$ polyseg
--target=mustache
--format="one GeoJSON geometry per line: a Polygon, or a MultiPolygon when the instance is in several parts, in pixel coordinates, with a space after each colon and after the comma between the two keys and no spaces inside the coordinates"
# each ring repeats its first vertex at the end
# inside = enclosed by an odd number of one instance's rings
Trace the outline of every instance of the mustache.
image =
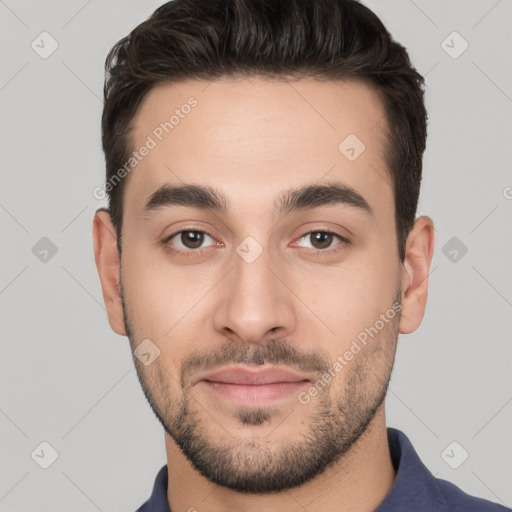
{"type": "Polygon", "coordinates": [[[257,344],[243,344],[229,338],[222,347],[212,351],[190,354],[183,362],[180,373],[180,381],[182,388],[186,387],[191,375],[200,371],[205,371],[232,364],[244,364],[250,366],[260,366],[266,363],[283,366],[309,373],[325,374],[329,368],[326,357],[320,351],[300,351],[285,340],[277,339],[270,339],[257,344]]]}

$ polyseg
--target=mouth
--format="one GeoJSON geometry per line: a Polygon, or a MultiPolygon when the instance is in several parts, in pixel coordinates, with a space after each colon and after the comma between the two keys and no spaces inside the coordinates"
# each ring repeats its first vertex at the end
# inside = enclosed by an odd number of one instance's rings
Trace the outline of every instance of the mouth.
{"type": "Polygon", "coordinates": [[[197,384],[215,397],[243,405],[259,405],[292,397],[305,387],[311,385],[311,380],[306,376],[284,368],[271,367],[252,369],[246,366],[237,365],[222,368],[200,376],[197,380],[197,384]]]}

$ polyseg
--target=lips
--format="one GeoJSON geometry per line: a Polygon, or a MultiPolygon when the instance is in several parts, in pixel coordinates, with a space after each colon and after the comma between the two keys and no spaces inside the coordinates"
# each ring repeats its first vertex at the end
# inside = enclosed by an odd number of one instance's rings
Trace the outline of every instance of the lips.
{"type": "Polygon", "coordinates": [[[200,375],[195,384],[215,398],[237,406],[250,407],[257,406],[261,407],[285,400],[291,400],[303,388],[310,385],[310,379],[289,369],[274,367],[253,368],[243,365],[234,365],[200,375]]]}
{"type": "Polygon", "coordinates": [[[308,377],[287,369],[274,367],[260,368],[252,369],[246,366],[228,366],[199,376],[198,381],[204,381],[247,386],[253,386],[284,383],[294,383],[308,381],[308,377]]]}

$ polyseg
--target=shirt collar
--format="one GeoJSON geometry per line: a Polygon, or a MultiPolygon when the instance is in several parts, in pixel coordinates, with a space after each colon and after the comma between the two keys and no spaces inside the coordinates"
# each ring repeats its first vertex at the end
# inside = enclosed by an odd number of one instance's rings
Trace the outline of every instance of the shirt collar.
{"type": "Polygon", "coordinates": [[[393,428],[387,428],[388,440],[392,462],[396,472],[395,481],[390,491],[375,512],[396,512],[410,510],[410,505],[414,501],[414,511],[419,512],[437,510],[434,502],[436,494],[434,490],[435,478],[422,462],[407,436],[402,432],[393,428]]]}

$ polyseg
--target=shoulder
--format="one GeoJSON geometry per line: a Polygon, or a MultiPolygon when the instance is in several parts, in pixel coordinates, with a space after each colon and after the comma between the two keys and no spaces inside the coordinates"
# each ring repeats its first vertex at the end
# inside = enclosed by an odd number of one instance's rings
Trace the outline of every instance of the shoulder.
{"type": "Polygon", "coordinates": [[[429,512],[434,510],[438,512],[511,512],[511,509],[490,501],[470,495],[454,484],[445,480],[434,477],[423,463],[406,435],[397,429],[388,428],[388,436],[391,458],[396,471],[396,478],[393,487],[377,512],[388,512],[407,509],[404,507],[413,507],[416,512],[429,512]]]}

